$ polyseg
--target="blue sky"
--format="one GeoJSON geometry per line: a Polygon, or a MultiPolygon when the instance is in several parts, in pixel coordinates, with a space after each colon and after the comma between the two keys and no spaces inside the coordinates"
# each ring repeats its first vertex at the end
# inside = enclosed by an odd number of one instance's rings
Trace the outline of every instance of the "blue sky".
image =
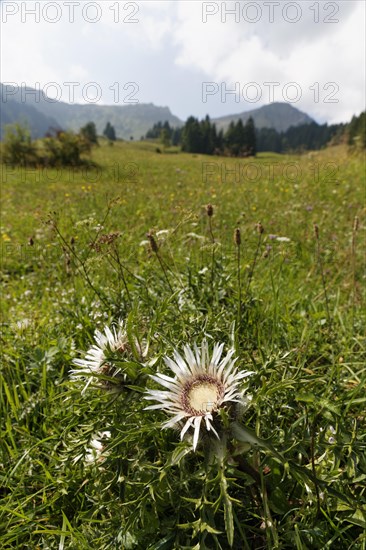
{"type": "Polygon", "coordinates": [[[208,113],[212,117],[245,111],[276,101],[288,101],[320,122],[342,122],[365,109],[365,36],[364,32],[365,2],[349,0],[345,2],[307,1],[208,2],[174,0],[134,2],[44,1],[40,2],[2,0],[1,5],[1,81],[41,88],[65,101],[112,103],[117,99],[122,104],[132,100],[170,107],[173,113],[183,119],[192,114],[201,118],[208,113]],[[69,92],[72,86],[75,93],[73,98],[69,92]],[[212,92],[203,96],[208,89],[212,92]]]}

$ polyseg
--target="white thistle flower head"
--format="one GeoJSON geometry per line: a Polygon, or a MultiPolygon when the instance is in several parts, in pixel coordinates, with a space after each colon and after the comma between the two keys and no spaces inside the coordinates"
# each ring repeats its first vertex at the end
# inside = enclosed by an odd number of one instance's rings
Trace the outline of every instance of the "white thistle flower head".
{"type": "Polygon", "coordinates": [[[105,450],[106,444],[106,440],[110,439],[111,435],[110,431],[97,432],[96,436],[91,439],[90,443],[90,447],[86,449],[86,456],[85,454],[84,465],[89,466],[97,463],[101,464],[105,461],[109,453],[105,450]]]}
{"type": "MultiPolygon", "coordinates": [[[[127,336],[122,319],[117,326],[111,328],[105,326],[104,333],[96,329],[94,338],[95,344],[89,348],[84,359],[74,359],[73,363],[77,368],[71,370],[71,376],[74,380],[87,378],[87,382],[82,392],[83,394],[87,388],[92,382],[97,382],[98,376],[115,377],[122,377],[118,369],[106,359],[108,354],[119,352],[122,354],[129,350],[129,345],[127,336]]],[[[109,384],[104,384],[105,388],[109,384]]]]}
{"type": "Polygon", "coordinates": [[[210,359],[208,345],[205,340],[199,349],[195,344],[193,350],[188,346],[183,347],[184,357],[174,350],[174,360],[165,357],[164,361],[174,374],[174,379],[159,372],[156,376],[150,375],[153,380],[165,387],[169,391],[148,390],[145,399],[158,401],[160,404],[150,405],[145,409],[161,409],[173,415],[172,419],[163,424],[163,428],[172,427],[176,424],[184,423],[181,433],[181,440],[190,427],[194,428],[193,449],[195,450],[198,442],[201,424],[205,424],[207,431],[212,431],[219,438],[218,434],[213,425],[213,415],[226,403],[233,402],[240,403],[244,397],[239,389],[242,379],[254,373],[247,371],[239,371],[235,366],[234,350],[230,350],[222,359],[224,344],[215,344],[211,358],[210,359]]]}

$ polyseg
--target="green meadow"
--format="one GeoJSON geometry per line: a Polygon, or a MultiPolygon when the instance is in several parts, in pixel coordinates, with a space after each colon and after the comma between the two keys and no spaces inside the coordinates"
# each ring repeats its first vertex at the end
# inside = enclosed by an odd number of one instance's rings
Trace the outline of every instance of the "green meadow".
{"type": "Polygon", "coordinates": [[[341,145],[298,156],[261,153],[255,158],[238,159],[185,154],[171,148],[157,152],[155,143],[116,142],[112,147],[102,140],[90,158],[97,165],[78,169],[25,169],[2,166],[1,250],[2,254],[2,362],[0,384],[0,549],[228,549],[364,549],[366,544],[366,459],[364,210],[365,182],[363,157],[341,145]],[[185,346],[204,341],[234,349],[237,368],[254,373],[242,383],[251,399],[247,410],[235,413],[240,433],[230,427],[230,410],[223,407],[215,421],[225,435],[226,449],[215,454],[211,435],[203,429],[195,452],[189,435],[180,441],[180,429],[161,429],[169,415],[159,410],[145,410],[144,389],[158,387],[148,375],[160,372],[171,375],[162,359],[185,346]],[[123,318],[130,343],[137,341],[144,351],[143,360],[135,354],[119,366],[130,381],[122,391],[100,389],[71,379],[72,360],[83,356],[93,344],[94,332],[115,324],[123,318]],[[111,433],[96,461],[89,458],[91,443],[103,430],[111,433]]]}

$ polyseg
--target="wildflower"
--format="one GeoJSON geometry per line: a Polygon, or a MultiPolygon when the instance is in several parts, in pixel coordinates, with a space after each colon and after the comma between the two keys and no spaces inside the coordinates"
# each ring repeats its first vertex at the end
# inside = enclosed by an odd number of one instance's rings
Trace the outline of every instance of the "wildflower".
{"type": "Polygon", "coordinates": [[[19,320],[17,321],[14,326],[19,332],[23,332],[25,330],[31,325],[31,321],[27,318],[23,318],[25,319],[19,320]]]}
{"type": "Polygon", "coordinates": [[[148,234],[147,232],[147,237],[150,245],[151,251],[155,253],[158,253],[159,248],[153,233],[151,230],[148,234]]]}
{"type": "Polygon", "coordinates": [[[206,207],[206,212],[208,217],[212,217],[214,212],[213,205],[211,204],[207,204],[206,207]]]}
{"type": "Polygon", "coordinates": [[[181,430],[181,440],[190,427],[194,428],[193,449],[197,447],[201,425],[204,421],[207,431],[212,431],[219,440],[218,434],[213,425],[214,419],[213,414],[217,412],[225,403],[232,402],[240,403],[243,398],[242,393],[238,388],[241,380],[253,373],[246,371],[239,372],[234,366],[236,361],[233,357],[234,350],[230,350],[226,356],[222,358],[224,344],[215,344],[210,360],[207,342],[203,342],[200,349],[195,345],[193,350],[188,346],[184,347],[184,357],[174,350],[174,359],[164,358],[165,364],[175,373],[175,379],[159,373],[150,377],[165,388],[169,391],[149,390],[144,399],[157,401],[161,403],[146,407],[146,409],[163,409],[174,417],[163,424],[163,428],[172,427],[176,424],[183,426],[181,430]]]}
{"type": "Polygon", "coordinates": [[[120,236],[120,232],[113,232],[115,233],[104,234],[100,235],[96,242],[94,241],[90,246],[96,250],[98,252],[100,252],[102,248],[102,245],[109,245],[113,244],[116,239],[120,236]]]}
{"type": "Polygon", "coordinates": [[[105,440],[110,439],[111,435],[110,431],[97,432],[96,436],[91,439],[90,443],[90,447],[87,448],[87,452],[85,456],[84,462],[86,466],[90,466],[97,463],[101,464],[105,461],[109,453],[105,450],[106,444],[105,440]]]}
{"type": "Polygon", "coordinates": [[[275,240],[279,242],[291,242],[291,239],[287,237],[283,236],[279,236],[274,234],[269,234],[268,237],[271,240],[275,240]]]}
{"type": "MultiPolygon", "coordinates": [[[[95,343],[87,352],[84,359],[74,359],[73,364],[78,368],[71,370],[71,375],[73,379],[88,378],[87,382],[82,392],[83,394],[88,386],[99,377],[108,377],[120,379],[124,379],[118,368],[112,364],[107,360],[109,355],[116,352],[123,353],[128,350],[128,341],[126,332],[123,325],[123,321],[120,320],[117,327],[113,327],[111,331],[110,327],[105,327],[104,333],[97,330],[95,332],[95,343]]],[[[109,387],[108,381],[103,387],[109,387]]]]}
{"type": "Polygon", "coordinates": [[[259,235],[263,234],[264,230],[264,228],[261,222],[258,222],[255,227],[257,231],[259,235]]]}
{"type": "Polygon", "coordinates": [[[241,242],[241,233],[239,228],[236,228],[234,232],[234,241],[237,246],[240,246],[241,242]]]}
{"type": "Polygon", "coordinates": [[[169,229],[162,229],[164,230],[160,230],[156,232],[156,236],[159,237],[166,235],[168,235],[170,231],[169,229]]]}

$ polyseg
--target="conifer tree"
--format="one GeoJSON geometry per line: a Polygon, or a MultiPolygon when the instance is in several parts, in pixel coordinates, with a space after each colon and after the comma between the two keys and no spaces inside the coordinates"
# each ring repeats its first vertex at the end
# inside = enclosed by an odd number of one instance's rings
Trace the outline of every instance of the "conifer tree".
{"type": "Polygon", "coordinates": [[[111,122],[107,122],[106,127],[103,133],[104,136],[111,141],[116,141],[116,137],[115,128],[109,123],[111,122]]]}

